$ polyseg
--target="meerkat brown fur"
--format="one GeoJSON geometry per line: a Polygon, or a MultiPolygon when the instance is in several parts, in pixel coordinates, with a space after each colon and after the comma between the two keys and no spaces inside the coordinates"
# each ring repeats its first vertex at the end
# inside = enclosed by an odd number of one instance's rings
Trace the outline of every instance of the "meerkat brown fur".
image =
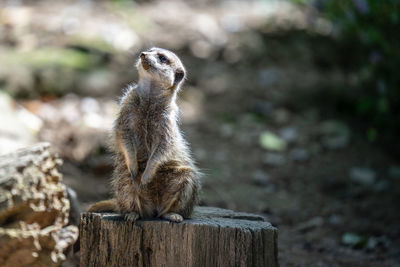
{"type": "Polygon", "coordinates": [[[137,63],[139,78],[138,85],[128,87],[120,102],[120,111],[113,130],[113,146],[115,154],[115,167],[112,180],[114,199],[96,203],[88,211],[115,211],[123,213],[127,218],[135,220],[141,218],[158,217],[177,222],[189,217],[197,200],[197,196],[200,185],[198,172],[191,157],[188,146],[181,133],[178,124],[178,107],[176,103],[177,94],[185,78],[185,69],[179,58],[173,53],[167,50],[159,48],[153,48],[141,53],[137,63]]]}

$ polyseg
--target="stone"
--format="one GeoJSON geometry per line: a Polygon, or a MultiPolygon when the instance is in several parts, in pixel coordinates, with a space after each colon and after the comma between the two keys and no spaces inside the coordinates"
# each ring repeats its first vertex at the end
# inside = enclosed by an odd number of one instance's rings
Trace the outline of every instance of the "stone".
{"type": "Polygon", "coordinates": [[[268,153],[264,156],[263,161],[266,164],[273,166],[281,166],[286,164],[288,162],[283,154],[275,153],[269,152],[271,153],[268,153]]]}
{"type": "Polygon", "coordinates": [[[284,128],[280,130],[280,135],[285,141],[290,142],[294,142],[298,137],[298,132],[296,127],[292,126],[287,126],[289,127],[284,127],[284,128]]]}
{"type": "Polygon", "coordinates": [[[376,178],[376,174],[375,171],[369,168],[361,167],[354,167],[350,169],[349,175],[351,180],[359,184],[369,186],[375,183],[376,178]]]}
{"type": "Polygon", "coordinates": [[[290,158],[295,161],[300,162],[304,162],[309,160],[310,156],[310,154],[308,150],[303,148],[295,148],[290,151],[290,158]]]}
{"type": "Polygon", "coordinates": [[[19,266],[60,266],[66,258],[67,251],[74,244],[78,237],[78,228],[73,225],[68,225],[70,214],[70,204],[66,187],[62,182],[62,177],[57,169],[62,162],[50,149],[49,144],[41,143],[34,146],[17,151],[0,157],[0,266],[10,267],[19,266]]]}
{"type": "Polygon", "coordinates": [[[350,138],[351,134],[350,130],[347,125],[342,122],[338,121],[326,121],[320,124],[320,131],[322,135],[322,137],[321,141],[324,147],[330,149],[338,149],[345,148],[350,142],[350,138]]]}
{"type": "Polygon", "coordinates": [[[259,83],[262,86],[270,86],[276,84],[279,80],[281,75],[279,70],[275,68],[267,68],[259,71],[258,77],[259,83]]]}
{"type": "Polygon", "coordinates": [[[272,118],[275,123],[279,125],[282,125],[288,123],[290,119],[290,113],[287,109],[281,108],[277,108],[272,114],[272,118]]]}
{"type": "Polygon", "coordinates": [[[265,131],[261,133],[259,140],[261,147],[267,150],[274,151],[282,151],[286,150],[287,146],[287,142],[275,134],[269,131],[265,131]]]}
{"type": "Polygon", "coordinates": [[[42,121],[33,114],[17,105],[10,96],[0,90],[0,119],[1,123],[0,140],[0,154],[5,154],[33,144],[37,141],[37,133],[40,129],[42,125],[42,121]]]}
{"type": "Polygon", "coordinates": [[[269,174],[261,170],[256,170],[252,175],[252,180],[254,184],[259,185],[266,186],[270,184],[270,179],[269,174]]]}
{"type": "Polygon", "coordinates": [[[358,234],[354,233],[346,232],[348,233],[343,234],[342,238],[342,242],[345,246],[346,245],[356,248],[356,247],[360,248],[365,246],[367,242],[367,238],[358,234]]]}
{"type": "Polygon", "coordinates": [[[307,221],[299,224],[296,228],[297,231],[304,233],[309,231],[315,228],[320,227],[324,224],[324,220],[322,217],[318,216],[316,217],[314,217],[307,221]]]}

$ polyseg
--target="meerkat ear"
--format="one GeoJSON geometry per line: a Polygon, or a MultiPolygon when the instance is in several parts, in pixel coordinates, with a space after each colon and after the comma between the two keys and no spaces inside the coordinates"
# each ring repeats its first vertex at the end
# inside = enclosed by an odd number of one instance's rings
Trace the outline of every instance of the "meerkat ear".
{"type": "Polygon", "coordinates": [[[177,69],[175,73],[174,82],[174,86],[176,86],[184,79],[185,75],[185,71],[182,69],[177,69]]]}

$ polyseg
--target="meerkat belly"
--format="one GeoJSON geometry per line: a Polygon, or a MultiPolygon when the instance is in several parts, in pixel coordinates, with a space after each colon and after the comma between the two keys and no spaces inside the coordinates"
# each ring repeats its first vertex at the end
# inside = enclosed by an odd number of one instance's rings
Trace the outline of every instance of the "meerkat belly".
{"type": "Polygon", "coordinates": [[[161,116],[159,116],[155,110],[149,108],[149,109],[142,113],[138,115],[136,119],[138,123],[136,123],[136,138],[138,143],[137,146],[137,156],[138,162],[144,162],[148,160],[157,145],[165,142],[165,132],[168,131],[168,126],[165,119],[161,116]]]}

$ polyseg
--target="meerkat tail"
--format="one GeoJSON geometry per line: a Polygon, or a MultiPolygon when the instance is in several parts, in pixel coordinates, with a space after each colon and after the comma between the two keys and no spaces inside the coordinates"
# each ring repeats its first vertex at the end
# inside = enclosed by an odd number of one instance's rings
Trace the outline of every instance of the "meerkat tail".
{"type": "Polygon", "coordinates": [[[108,199],[110,200],[105,200],[98,202],[97,202],[91,206],[88,210],[88,212],[113,212],[117,211],[117,204],[115,199],[108,199]]]}

